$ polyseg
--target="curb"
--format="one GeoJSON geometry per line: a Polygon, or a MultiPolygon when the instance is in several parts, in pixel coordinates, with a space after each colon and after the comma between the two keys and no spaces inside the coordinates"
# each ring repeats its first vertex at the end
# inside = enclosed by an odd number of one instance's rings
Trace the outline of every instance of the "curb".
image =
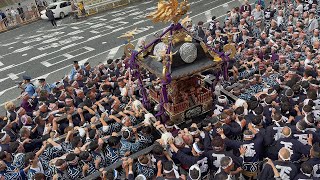
{"type": "MultiPolygon", "coordinates": [[[[117,0],[108,3],[102,4],[98,6],[88,7],[90,8],[86,9],[87,12],[86,17],[89,16],[90,16],[107,11],[108,10],[114,9],[120,7],[125,6],[129,4],[141,1],[144,1],[142,0],[117,0]]],[[[23,26],[29,24],[36,22],[39,20],[41,20],[41,18],[34,20],[23,23],[10,28],[2,29],[0,30],[0,34],[6,32],[23,26]]]]}
{"type": "Polygon", "coordinates": [[[40,20],[42,19],[39,18],[37,19],[28,21],[21,24],[19,24],[13,27],[5,28],[7,29],[2,29],[0,30],[0,34],[11,30],[16,29],[23,26],[30,24],[31,24],[40,20]]]}
{"type": "Polygon", "coordinates": [[[96,6],[92,6],[92,7],[89,6],[85,7],[87,12],[87,16],[90,16],[113,9],[130,4],[135,2],[144,1],[142,0],[115,0],[117,1],[113,1],[96,6]]]}

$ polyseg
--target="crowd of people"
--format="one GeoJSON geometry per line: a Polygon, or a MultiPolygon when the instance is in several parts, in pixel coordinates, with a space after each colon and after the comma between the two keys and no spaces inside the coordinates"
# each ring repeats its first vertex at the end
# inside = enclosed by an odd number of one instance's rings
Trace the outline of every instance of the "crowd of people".
{"type": "MultiPolygon", "coordinates": [[[[185,128],[178,127],[170,119],[158,121],[154,115],[158,112],[158,105],[152,104],[151,109],[144,108],[138,79],[130,75],[128,58],[124,57],[115,60],[109,59],[105,65],[101,63],[93,68],[88,62],[82,65],[74,61],[70,74],[54,84],[49,84],[43,79],[38,79],[38,85],[33,84],[30,76],[23,76],[23,82],[18,86],[22,90],[20,107],[16,107],[13,102],[5,103],[6,115],[0,117],[0,179],[80,179],[99,172],[101,176],[96,178],[112,180],[121,179],[173,179],[199,180],[204,179],[222,180],[233,179],[257,179],[265,180],[274,179],[320,179],[320,123],[319,78],[320,66],[318,17],[319,7],[317,0],[299,1],[274,0],[270,3],[258,0],[252,7],[246,0],[241,7],[232,9],[221,22],[214,17],[207,28],[203,22],[198,22],[196,26],[189,25],[188,29],[196,36],[218,51],[222,51],[223,46],[229,43],[236,47],[237,52],[234,59],[229,62],[228,79],[219,79],[215,89],[213,109],[206,118],[185,128]],[[135,159],[130,156],[152,145],[152,150],[135,159]],[[104,168],[122,160],[122,167],[105,171],[104,168]],[[232,99],[221,92],[222,87],[238,98],[232,99]],[[232,33],[232,42],[228,42],[227,33],[232,33]]],[[[159,85],[159,79],[144,69],[140,69],[142,81],[151,86],[159,85]]]]}
{"type": "Polygon", "coordinates": [[[15,26],[22,23],[26,21],[26,20],[35,19],[39,17],[38,7],[41,8],[34,3],[31,3],[26,6],[22,6],[21,3],[18,3],[16,7],[14,7],[8,8],[2,11],[1,9],[0,12],[0,28],[6,28],[10,27],[15,26]]]}
{"type": "MultiPolygon", "coordinates": [[[[40,16],[40,12],[45,9],[48,5],[48,2],[45,0],[35,0],[35,1],[28,3],[21,4],[20,2],[9,7],[9,6],[6,7],[2,9],[0,9],[0,31],[20,25],[29,21],[37,20],[40,16]]],[[[9,4],[14,3],[9,1],[4,3],[5,4],[9,2],[9,4]]],[[[16,1],[13,2],[16,3],[16,1]]]]}

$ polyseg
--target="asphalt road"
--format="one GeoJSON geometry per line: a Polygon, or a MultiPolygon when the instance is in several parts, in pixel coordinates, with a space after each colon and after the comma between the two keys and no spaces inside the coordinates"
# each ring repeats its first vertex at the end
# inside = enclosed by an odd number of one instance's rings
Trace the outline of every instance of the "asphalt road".
{"type": "MultiPolygon", "coordinates": [[[[26,74],[30,76],[35,80],[41,77],[47,79],[47,82],[52,83],[61,79],[64,75],[69,74],[73,61],[77,60],[83,63],[87,61],[94,65],[100,62],[104,62],[108,59],[121,57],[123,53],[123,46],[125,39],[116,38],[124,33],[137,28],[139,33],[134,37],[133,44],[137,47],[141,41],[151,42],[154,38],[154,34],[162,32],[169,24],[160,23],[156,24],[145,18],[146,14],[153,11],[156,7],[157,0],[149,1],[139,2],[123,7],[95,15],[77,21],[71,18],[66,18],[57,22],[59,28],[53,28],[49,22],[44,20],[40,21],[0,34],[0,105],[3,106],[5,102],[16,99],[21,93],[14,82],[22,80],[22,75],[26,74]]],[[[233,7],[240,6],[243,0],[189,0],[191,7],[189,14],[193,22],[203,21],[208,23],[213,15],[222,19],[225,13],[233,7]]],[[[3,107],[0,107],[0,115],[4,112],[3,107]]]]}

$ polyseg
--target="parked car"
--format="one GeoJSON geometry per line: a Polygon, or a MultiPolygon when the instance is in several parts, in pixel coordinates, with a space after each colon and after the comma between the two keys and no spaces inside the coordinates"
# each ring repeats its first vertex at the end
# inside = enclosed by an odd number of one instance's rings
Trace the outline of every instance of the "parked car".
{"type": "MultiPolygon", "coordinates": [[[[52,10],[55,18],[63,18],[68,15],[69,15],[70,12],[72,12],[71,6],[71,2],[63,1],[59,1],[61,2],[56,2],[48,5],[48,8],[52,10]]],[[[48,17],[46,15],[46,10],[44,10],[40,12],[42,20],[43,19],[48,19],[48,17]]]]}

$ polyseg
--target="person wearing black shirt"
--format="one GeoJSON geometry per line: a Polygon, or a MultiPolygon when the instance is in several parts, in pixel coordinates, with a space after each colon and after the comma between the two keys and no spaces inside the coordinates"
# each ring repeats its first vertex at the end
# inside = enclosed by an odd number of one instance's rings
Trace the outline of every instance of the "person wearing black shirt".
{"type": "Polygon", "coordinates": [[[312,172],[312,176],[316,178],[320,178],[320,147],[319,143],[314,143],[310,151],[310,159],[307,161],[305,162],[308,164],[312,167],[313,171],[312,172]]]}
{"type": "Polygon", "coordinates": [[[24,21],[25,17],[23,8],[22,8],[20,3],[18,3],[18,7],[17,10],[19,14],[19,16],[20,16],[22,21],[24,21]]]}
{"type": "Polygon", "coordinates": [[[220,162],[223,157],[227,157],[227,156],[231,157],[233,161],[237,167],[241,167],[243,163],[243,156],[245,153],[245,149],[244,147],[240,147],[240,154],[242,154],[238,157],[233,154],[232,151],[226,151],[225,146],[224,140],[219,136],[215,136],[212,140],[212,150],[206,151],[205,154],[208,158],[209,162],[213,162],[211,163],[209,163],[210,173],[212,177],[217,171],[220,168],[221,164],[220,162]]]}
{"type": "Polygon", "coordinates": [[[307,162],[302,163],[301,166],[300,173],[299,173],[295,176],[294,180],[308,179],[312,179],[312,173],[313,169],[311,165],[306,163],[307,162]]]}
{"type": "MultiPolygon", "coordinates": [[[[290,162],[290,157],[291,155],[289,149],[286,148],[286,147],[282,147],[284,148],[281,148],[278,154],[278,160],[273,163],[279,174],[281,179],[292,179],[297,175],[298,171],[296,167],[293,163],[290,162]]],[[[276,178],[275,174],[271,165],[267,164],[265,164],[261,172],[257,178],[263,180],[261,179],[275,180],[276,178]]]]}
{"type": "Polygon", "coordinates": [[[263,138],[260,133],[259,135],[256,129],[254,129],[251,123],[249,123],[248,128],[250,130],[245,130],[243,134],[243,137],[244,141],[242,142],[240,141],[227,139],[225,135],[224,134],[222,129],[218,130],[218,133],[221,135],[222,139],[225,139],[226,146],[231,148],[235,151],[239,151],[239,148],[244,147],[246,150],[244,154],[244,158],[243,171],[244,176],[249,177],[256,177],[258,172],[259,162],[262,156],[263,148],[263,138]]]}
{"type": "Polygon", "coordinates": [[[309,153],[310,149],[310,143],[312,146],[312,139],[310,135],[308,138],[308,143],[309,145],[305,145],[298,141],[299,140],[294,139],[291,137],[292,133],[291,129],[287,126],[282,129],[282,138],[278,139],[275,145],[276,149],[276,153],[277,152],[282,148],[285,147],[290,151],[291,155],[291,162],[296,163],[300,160],[301,156],[303,155],[307,156],[309,153]]]}

